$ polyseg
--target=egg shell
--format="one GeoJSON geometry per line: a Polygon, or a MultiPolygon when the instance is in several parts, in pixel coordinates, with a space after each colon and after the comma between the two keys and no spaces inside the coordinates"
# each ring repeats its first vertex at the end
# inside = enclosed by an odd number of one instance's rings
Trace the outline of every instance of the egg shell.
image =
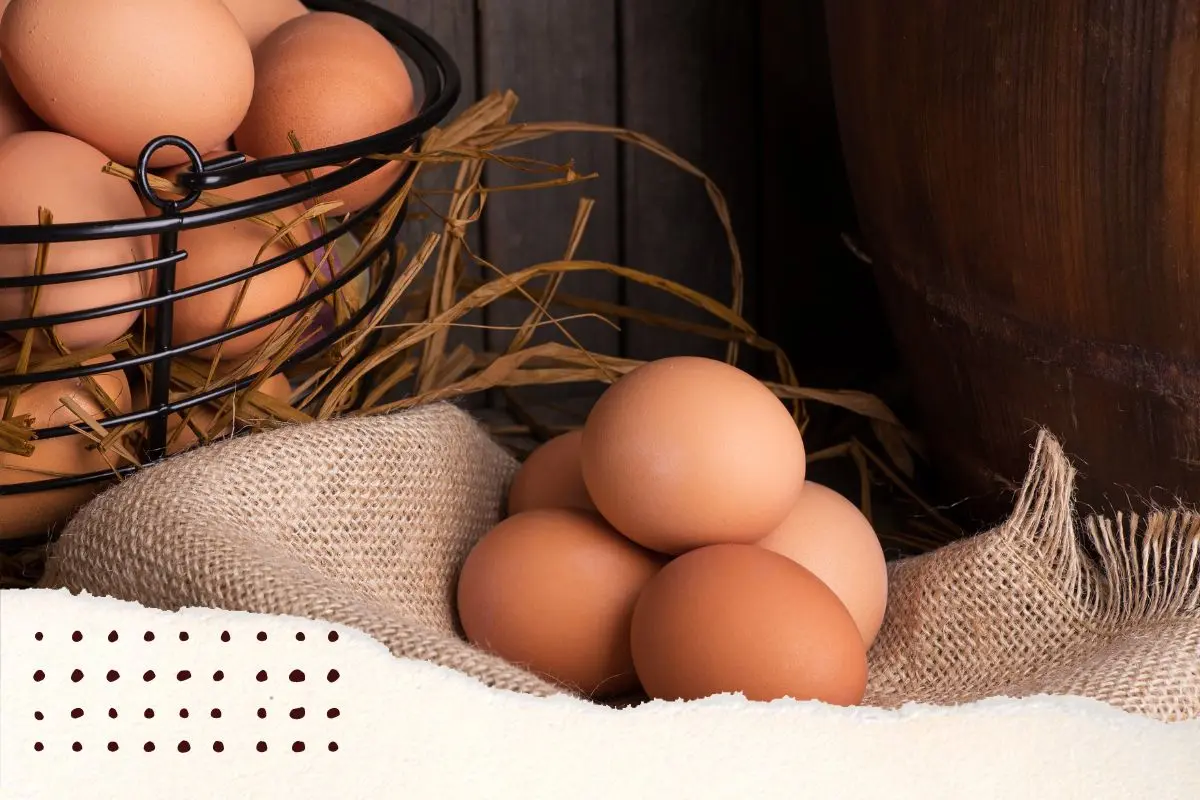
{"type": "Polygon", "coordinates": [[[14,87],[5,68],[0,64],[0,144],[15,133],[42,129],[44,125],[29,108],[14,87]]]}
{"type": "Polygon", "coordinates": [[[854,620],[831,590],[808,570],[785,557],[752,545],[728,544],[696,549],[672,561],[647,583],[637,603],[631,623],[631,653],[644,690],[654,699],[693,700],[726,693],[742,693],[748,700],[767,701],[789,697],[798,700],[819,700],[833,705],[852,706],[862,701],[867,681],[866,652],[854,620]]]}
{"type": "Polygon", "coordinates": [[[868,650],[882,625],[887,605],[888,579],[885,557],[875,530],[857,506],[834,490],[813,482],[807,482],[795,507],[779,527],[758,543],[760,547],[779,553],[806,567],[831,588],[847,608],[859,629],[868,650]]]}
{"type": "Polygon", "coordinates": [[[584,427],[581,455],[585,483],[596,508],[618,530],[641,545],[672,555],[714,543],[754,543],[774,529],[796,504],[805,476],[805,449],[800,433],[787,408],[760,382],[743,371],[719,361],[691,356],[662,359],[638,367],[606,390],[594,406],[584,427]]]}
{"type": "Polygon", "coordinates": [[[525,460],[513,480],[508,495],[508,514],[515,514],[539,508],[572,508],[595,513],[596,509],[589,496],[583,481],[580,454],[582,431],[576,430],[558,436],[537,447],[525,460]]]}
{"type": "MultiPolygon", "coordinates": [[[[177,301],[174,306],[173,338],[176,345],[194,342],[229,329],[226,324],[243,288],[247,286],[232,327],[248,323],[269,314],[297,300],[310,284],[309,272],[302,259],[296,259],[245,281],[177,301]]],[[[281,239],[262,249],[276,234],[275,230],[253,220],[248,219],[180,231],[177,245],[189,255],[177,265],[175,287],[182,289],[223,277],[286,254],[290,248],[281,239]]],[[[295,319],[294,315],[222,343],[219,347],[222,359],[235,359],[253,352],[272,337],[278,329],[295,319]]],[[[244,200],[289,188],[289,184],[280,176],[265,176],[221,189],[217,194],[232,201],[244,200]]],[[[285,226],[304,214],[301,206],[289,206],[273,213],[285,226]]],[[[298,245],[311,241],[311,227],[305,223],[289,229],[298,245]]],[[[194,356],[209,357],[217,353],[218,345],[196,350],[194,356]]],[[[183,168],[166,172],[169,179],[183,168]]],[[[206,159],[223,154],[218,152],[207,155],[206,159]]]]}
{"type": "Polygon", "coordinates": [[[630,652],[630,619],[639,591],[662,565],[658,557],[623,538],[597,516],[566,509],[539,509],[507,518],[482,538],[467,557],[458,579],[457,608],[468,641],[485,650],[589,697],[612,697],[633,690],[637,684],[630,652]]]}
{"type": "MultiPolygon", "coordinates": [[[[175,455],[196,445],[200,440],[197,429],[204,435],[206,442],[228,437],[235,432],[235,423],[246,418],[243,402],[246,392],[242,390],[234,394],[234,418],[220,430],[213,430],[217,410],[226,402],[227,398],[193,408],[187,418],[187,423],[180,428],[184,418],[178,413],[169,417],[167,455],[175,455]]],[[[289,382],[283,374],[276,374],[269,377],[257,388],[257,392],[288,403],[292,390],[289,382]]],[[[139,408],[147,407],[146,391],[141,385],[133,388],[134,405],[139,408]]]]}
{"type": "Polygon", "coordinates": [[[252,50],[256,48],[270,33],[289,20],[309,13],[307,8],[298,0],[221,0],[237,20],[252,50]]]}
{"type": "MultiPolygon", "coordinates": [[[[0,225],[37,225],[39,206],[52,211],[54,223],[89,222],[143,218],[144,212],[132,184],[101,172],[108,159],[92,146],[64,134],[46,131],[16,133],[0,145],[0,225]]],[[[38,292],[37,316],[99,308],[143,298],[150,286],[150,276],[144,272],[42,287],[38,292]]],[[[55,274],[125,264],[151,257],[149,238],[139,237],[59,243],[48,246],[46,273],[55,274]]],[[[137,311],[55,326],[54,330],[68,350],[78,352],[101,348],[125,334],[138,316],[137,311]]],[[[36,274],[37,245],[0,245],[0,275],[10,277],[36,274]]],[[[0,318],[11,319],[30,316],[33,289],[0,289],[0,318]]],[[[44,351],[51,347],[46,335],[35,336],[35,346],[44,351]]],[[[22,339],[24,331],[9,331],[14,338],[22,339]]]]}
{"type": "MultiPolygon", "coordinates": [[[[294,153],[288,134],[293,130],[303,150],[311,150],[342,144],[395,128],[414,116],[414,89],[408,71],[394,47],[371,26],[353,17],[333,12],[313,12],[286,22],[272,33],[255,50],[256,90],[252,105],[234,137],[238,149],[258,159],[294,153]]],[[[367,176],[321,200],[344,203],[335,213],[354,212],[374,202],[398,179],[404,165],[392,161],[367,176]]],[[[303,182],[307,177],[302,173],[288,177],[292,182],[303,182]]],[[[331,167],[313,171],[319,177],[337,168],[331,167]]]]}
{"type": "MultiPolygon", "coordinates": [[[[85,436],[76,434],[34,442],[34,452],[30,457],[0,452],[0,486],[43,481],[61,475],[82,475],[109,469],[110,463],[85,436]]],[[[95,495],[103,486],[95,484],[26,494],[0,496],[0,540],[45,534],[67,520],[71,514],[95,495]]],[[[61,401],[62,396],[70,396],[84,410],[99,419],[107,417],[101,402],[83,378],[31,385],[24,388],[16,401],[14,416],[32,415],[34,429],[76,424],[80,421],[61,401]]],[[[122,370],[93,375],[96,382],[124,415],[131,411],[130,387],[122,370]]],[[[7,407],[8,395],[4,390],[0,395],[0,414],[7,407]]],[[[122,460],[112,451],[106,454],[116,467],[123,465],[122,460]]],[[[113,361],[112,355],[85,362],[89,365],[113,361]]],[[[14,362],[0,363],[0,371],[11,370],[14,362]]]]}
{"type": "MultiPolygon", "coordinates": [[[[12,0],[0,23],[0,53],[17,89],[32,109],[53,128],[83,139],[123,164],[134,166],[143,147],[157,136],[169,134],[186,138],[201,152],[216,148],[237,128],[250,104],[255,84],[251,49],[235,17],[219,0],[12,0]]],[[[184,163],[187,157],[177,148],[162,148],[149,163],[156,167],[184,163]]]]}

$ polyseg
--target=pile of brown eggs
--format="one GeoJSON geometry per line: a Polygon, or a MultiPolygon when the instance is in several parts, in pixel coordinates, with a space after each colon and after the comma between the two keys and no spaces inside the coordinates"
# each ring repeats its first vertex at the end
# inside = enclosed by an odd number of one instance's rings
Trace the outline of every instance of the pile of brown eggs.
{"type": "MultiPolygon", "coordinates": [[[[157,216],[160,211],[140,199],[132,184],[102,171],[110,160],[132,167],[149,141],[167,134],[186,138],[208,159],[236,149],[255,160],[293,153],[292,133],[305,151],[337,145],[385,131],[412,119],[415,113],[413,82],[398,51],[370,25],[344,14],[311,12],[296,0],[0,0],[0,225],[38,225],[48,210],[54,223],[83,223],[157,216]]],[[[173,340],[176,346],[198,341],[273,313],[315,289],[310,269],[298,259],[243,282],[181,300],[174,305],[173,340]]],[[[178,245],[189,254],[177,267],[177,290],[218,279],[285,254],[288,248],[274,228],[247,220],[181,232],[178,245]]],[[[90,310],[143,299],[153,290],[153,275],[144,271],[84,281],[0,290],[0,321],[90,310]]],[[[70,436],[37,444],[32,457],[0,453],[0,485],[106,470],[118,456],[98,453],[83,436],[70,436]]],[[[33,335],[34,364],[59,355],[99,353],[131,331],[140,336],[140,312],[134,311],[54,326],[33,335]]],[[[158,244],[149,236],[53,244],[46,249],[44,271],[50,274],[117,266],[151,258],[158,244]]],[[[63,520],[92,490],[83,488],[0,497],[0,539],[39,534],[63,520]]],[[[7,391],[0,399],[5,419],[29,415],[35,429],[77,422],[59,400],[70,394],[87,413],[106,417],[104,405],[81,380],[24,390],[10,410],[7,391]]],[[[341,203],[331,213],[338,216],[365,208],[395,182],[403,165],[394,161],[322,201],[341,203]]],[[[260,347],[292,320],[284,319],[220,344],[219,376],[256,357],[260,347]]],[[[32,245],[0,246],[0,278],[36,275],[37,248],[32,245]]],[[[234,201],[285,189],[307,175],[263,177],[217,193],[234,201]]],[[[116,411],[124,414],[140,403],[125,373],[115,371],[98,376],[116,411]]],[[[168,178],[187,165],[184,151],[166,146],[149,163],[157,175],[168,178]]],[[[295,245],[311,242],[316,225],[302,224],[288,230],[295,245]]],[[[17,363],[13,347],[0,344],[0,373],[11,373],[17,363]]],[[[281,377],[259,391],[287,400],[291,389],[281,377]]],[[[283,226],[306,213],[300,205],[274,213],[283,226]]],[[[176,449],[196,440],[186,432],[174,438],[176,449]]],[[[215,356],[216,346],[195,352],[201,359],[215,356]]],[[[26,332],[15,330],[9,338],[21,342],[26,332]]]]}
{"type": "Polygon", "coordinates": [[[548,441],[529,456],[511,484],[507,518],[480,540],[465,561],[458,581],[458,612],[466,636],[473,644],[586,696],[601,700],[643,691],[653,699],[690,699],[737,692],[752,700],[792,698],[852,706],[862,701],[867,681],[867,651],[882,625],[887,599],[887,573],[882,549],[872,526],[855,505],[831,489],[805,480],[806,454],[800,431],[783,403],[759,381],[735,367],[707,358],[677,357],[647,363],[612,384],[597,402],[582,429],[548,441]]]}

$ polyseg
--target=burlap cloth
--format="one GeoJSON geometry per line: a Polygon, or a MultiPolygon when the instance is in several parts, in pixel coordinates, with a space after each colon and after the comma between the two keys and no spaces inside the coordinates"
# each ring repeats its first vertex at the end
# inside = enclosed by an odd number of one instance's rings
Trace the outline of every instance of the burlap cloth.
{"type": "MultiPolygon", "coordinates": [[[[391,417],[343,420],[290,427],[201,449],[146,470],[97,498],[72,521],[54,550],[43,585],[112,596],[163,609],[200,606],[318,618],[359,628],[387,645],[396,656],[428,660],[469,674],[492,686],[544,696],[562,691],[528,672],[475,650],[460,639],[452,604],[457,569],[474,541],[496,522],[516,463],[466,414],[448,405],[434,405],[391,417]]],[[[872,653],[867,704],[891,707],[910,701],[952,705],[992,696],[1067,694],[1094,697],[1130,711],[1169,721],[1200,717],[1200,518],[1181,513],[1075,521],[1072,499],[1074,472],[1055,439],[1043,433],[1011,520],[994,530],[928,554],[891,564],[889,613],[872,653]]]]}

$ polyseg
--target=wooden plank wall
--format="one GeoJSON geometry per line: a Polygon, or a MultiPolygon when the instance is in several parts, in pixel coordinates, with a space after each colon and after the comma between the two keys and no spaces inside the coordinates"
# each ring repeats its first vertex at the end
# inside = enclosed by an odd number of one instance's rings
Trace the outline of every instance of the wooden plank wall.
{"type": "MultiPolygon", "coordinates": [[[[727,196],[746,267],[746,314],[767,336],[783,343],[819,383],[858,382],[878,357],[880,326],[869,269],[846,252],[839,233],[853,227],[853,211],[841,166],[827,64],[822,4],[767,0],[374,0],[423,26],[453,53],[464,75],[465,103],[495,89],[512,89],[521,97],[518,121],[574,120],[627,127],[652,136],[709,174],[727,196]]],[[[598,135],[570,134],[530,145],[520,153],[559,164],[573,158],[580,172],[599,172],[599,178],[575,189],[497,194],[491,197],[477,245],[487,259],[507,271],[561,256],[581,196],[597,201],[579,257],[622,263],[668,277],[725,301],[730,299],[730,260],[724,236],[700,181],[648,154],[598,135]]],[[[591,320],[568,322],[570,330],[588,347],[639,359],[679,353],[721,356],[724,345],[635,323],[623,323],[619,332],[591,320]]],[[[712,319],[653,289],[624,283],[610,275],[570,275],[562,290],[705,322],[712,319]]],[[[478,349],[504,348],[511,331],[460,331],[459,339],[478,349]]],[[[500,302],[487,311],[487,325],[519,325],[528,305],[500,302]]],[[[487,179],[495,184],[513,179],[504,169],[493,169],[487,179]]],[[[547,329],[539,338],[562,337],[547,329]]]]}

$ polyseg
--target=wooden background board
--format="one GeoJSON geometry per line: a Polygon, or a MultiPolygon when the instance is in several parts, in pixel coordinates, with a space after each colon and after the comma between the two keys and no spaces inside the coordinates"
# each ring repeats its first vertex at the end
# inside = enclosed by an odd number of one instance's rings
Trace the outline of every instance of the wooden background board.
{"type": "MultiPolygon", "coordinates": [[[[853,227],[854,217],[842,166],[829,78],[821,2],[700,0],[374,0],[426,28],[453,53],[464,75],[464,104],[496,89],[512,89],[520,98],[517,121],[569,120],[623,126],[653,137],[711,176],[728,199],[746,268],[746,316],[764,335],[786,346],[802,379],[821,384],[870,389],[877,365],[891,357],[869,267],[851,256],[840,235],[853,227]]],[[[492,195],[474,247],[498,268],[512,270],[561,256],[581,197],[596,203],[579,256],[628,265],[668,277],[728,303],[731,296],[731,263],[725,238],[700,181],[646,153],[599,135],[571,134],[528,145],[518,153],[558,164],[573,160],[578,170],[599,177],[575,188],[492,195]]],[[[623,321],[620,332],[590,319],[564,323],[583,344],[599,351],[645,359],[677,354],[721,356],[725,346],[693,336],[623,321]]],[[[658,291],[599,274],[569,276],[561,290],[706,322],[712,318],[658,291]]],[[[529,310],[527,301],[500,302],[471,323],[518,326],[529,310]]],[[[460,331],[458,340],[491,352],[508,346],[512,331],[460,331]]],[[[487,173],[488,183],[501,184],[525,177],[495,167],[487,173]]],[[[554,398],[596,391],[596,386],[541,393],[554,398]]],[[[538,340],[564,340],[560,330],[540,330],[538,340]]],[[[419,241],[420,227],[407,231],[409,242],[419,241]]],[[[759,359],[743,365],[766,368],[759,359]]]]}
{"type": "MultiPolygon", "coordinates": [[[[662,142],[715,179],[730,204],[741,249],[748,265],[758,264],[759,149],[757,8],[754,3],[738,3],[725,0],[685,0],[652,3],[624,0],[622,11],[625,124],[662,142]]],[[[641,151],[630,153],[625,163],[625,193],[626,259],[629,265],[671,278],[725,302],[731,300],[730,258],[723,234],[700,182],[641,151]]],[[[633,355],[652,359],[683,352],[720,357],[726,348],[721,344],[654,329],[631,327],[626,341],[633,355]]],[[[648,287],[630,286],[629,300],[638,306],[676,314],[687,311],[683,304],[648,287]]],[[[756,275],[747,274],[747,315],[754,318],[756,275]]],[[[711,322],[711,318],[691,312],[688,317],[711,322]]]]}
{"type": "MultiPolygon", "coordinates": [[[[478,70],[475,49],[478,36],[478,22],[474,0],[372,0],[378,5],[399,14],[420,27],[435,38],[454,57],[461,73],[463,94],[449,116],[450,120],[479,97],[478,70]]],[[[425,215],[425,219],[411,219],[404,224],[401,236],[410,254],[416,252],[431,232],[442,233],[442,223],[430,210],[414,206],[409,210],[410,218],[425,215]]],[[[464,325],[453,330],[448,337],[448,350],[463,344],[478,353],[487,349],[483,326],[485,321],[484,313],[474,312],[463,318],[464,325]]],[[[444,171],[420,176],[418,186],[425,189],[444,188],[453,184],[454,174],[444,171]]],[[[478,231],[472,231],[468,241],[473,248],[479,248],[481,239],[478,231]]],[[[476,408],[483,404],[482,398],[472,397],[466,399],[467,406],[476,408]]],[[[469,274],[478,278],[481,270],[469,267],[469,274]]]]}

